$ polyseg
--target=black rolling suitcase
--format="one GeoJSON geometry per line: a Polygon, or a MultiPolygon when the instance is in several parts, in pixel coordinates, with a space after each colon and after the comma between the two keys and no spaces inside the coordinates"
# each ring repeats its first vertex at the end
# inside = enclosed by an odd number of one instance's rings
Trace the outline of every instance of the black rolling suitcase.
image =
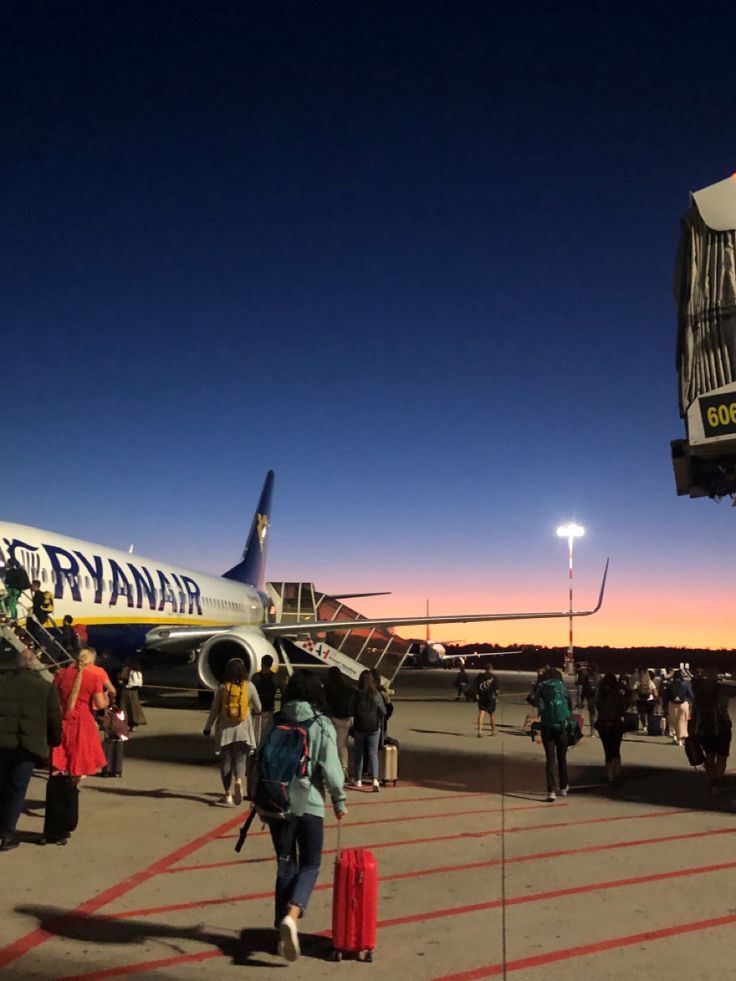
{"type": "Polygon", "coordinates": [[[49,777],[47,784],[46,802],[43,837],[47,842],[54,842],[65,841],[76,828],[78,823],[78,798],[79,792],[72,777],[65,775],[54,775],[49,777]]]}
{"type": "Polygon", "coordinates": [[[122,777],[123,767],[124,741],[117,739],[112,739],[106,738],[103,743],[103,747],[106,757],[107,763],[105,768],[102,772],[107,777],[122,777]]]}

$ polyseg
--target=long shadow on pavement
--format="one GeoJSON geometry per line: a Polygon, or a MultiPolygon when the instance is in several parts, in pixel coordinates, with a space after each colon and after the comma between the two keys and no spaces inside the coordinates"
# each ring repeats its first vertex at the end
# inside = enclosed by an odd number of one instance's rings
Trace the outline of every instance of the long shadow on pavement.
{"type": "MultiPolygon", "coordinates": [[[[86,943],[125,946],[143,945],[152,940],[159,941],[156,955],[160,956],[160,946],[169,947],[173,957],[184,953],[178,941],[187,941],[207,945],[221,951],[233,965],[274,968],[285,966],[282,960],[268,960],[259,955],[275,955],[277,936],[275,930],[262,928],[243,928],[238,936],[214,931],[201,925],[189,928],[158,923],[147,920],[119,920],[102,915],[69,912],[59,908],[30,904],[16,907],[17,912],[36,918],[39,927],[52,935],[86,943]]],[[[331,942],[326,937],[300,933],[300,945],[304,956],[327,960],[331,952],[331,942]]]]}
{"type": "MultiPolygon", "coordinates": [[[[476,744],[473,740],[439,750],[427,750],[413,747],[402,752],[400,763],[400,781],[408,781],[427,788],[451,791],[497,794],[528,799],[542,799],[545,794],[545,758],[541,747],[536,755],[516,755],[484,752],[494,741],[489,737],[477,743],[483,749],[471,750],[476,744]]],[[[568,761],[571,789],[569,801],[573,801],[576,795],[594,796],[612,801],[673,809],[679,808],[733,814],[736,795],[736,776],[727,776],[721,793],[715,797],[710,795],[708,779],[703,771],[690,768],[633,764],[626,766],[626,741],[623,747],[623,785],[615,789],[606,782],[602,751],[600,764],[588,762],[576,763],[575,748],[569,752],[568,761]]],[[[671,750],[678,764],[683,761],[676,748],[663,746],[664,751],[671,750]]]]}

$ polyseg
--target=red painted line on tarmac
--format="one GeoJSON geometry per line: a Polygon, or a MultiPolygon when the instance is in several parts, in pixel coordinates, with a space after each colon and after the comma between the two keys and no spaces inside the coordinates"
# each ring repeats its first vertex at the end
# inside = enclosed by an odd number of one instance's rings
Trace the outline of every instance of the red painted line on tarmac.
{"type": "MultiPolygon", "coordinates": [[[[454,974],[437,977],[432,981],[468,981],[501,975],[506,972],[528,969],[552,963],[694,932],[716,928],[736,923],[736,913],[726,916],[693,922],[611,939],[578,947],[566,948],[508,962],[494,964],[454,974]]],[[[221,950],[212,950],[165,959],[109,968],[95,972],[62,978],[57,981],[103,981],[108,978],[201,961],[224,956],[221,950]]],[[[329,936],[324,931],[317,936],[329,936]]]]}
{"type": "MultiPolygon", "coordinates": [[[[672,811],[658,811],[639,814],[587,819],[564,822],[545,823],[540,825],[516,826],[506,829],[507,834],[536,830],[555,829],[574,826],[579,827],[591,824],[619,822],[629,820],[650,819],[689,813],[685,808],[672,811]]],[[[426,837],[396,841],[365,843],[360,847],[376,849],[451,841],[466,838],[482,838],[501,834],[500,828],[478,832],[460,832],[448,835],[426,837]]],[[[229,860],[220,862],[185,866],[164,870],[166,874],[177,874],[183,872],[193,872],[234,866],[268,860],[265,858],[240,860],[229,860]]],[[[323,855],[334,854],[335,850],[323,850],[323,855]]],[[[534,805],[533,807],[551,807],[551,805],[534,805]]],[[[566,804],[555,804],[557,808],[567,806],[566,804]]],[[[345,827],[350,828],[349,822],[345,827]]]]}
{"type": "Polygon", "coordinates": [[[625,815],[594,818],[571,822],[561,822],[545,823],[537,825],[524,825],[505,828],[505,833],[514,833],[567,827],[571,825],[585,825],[603,823],[608,823],[653,818],[674,816],[682,814],[692,813],[693,809],[676,809],[669,811],[649,812],[642,814],[625,815]]]}
{"type": "MultiPolygon", "coordinates": [[[[454,818],[478,814],[490,814],[507,812],[525,811],[535,809],[545,809],[549,807],[549,803],[540,803],[506,808],[501,807],[473,809],[435,814],[416,814],[400,816],[388,816],[360,821],[350,821],[343,825],[343,828],[348,827],[352,828],[383,824],[390,824],[454,818]]],[[[249,838],[262,837],[270,837],[270,833],[267,829],[249,834],[249,838]]],[[[325,831],[337,829],[337,823],[323,825],[325,831]]],[[[221,836],[221,838],[234,838],[238,836],[221,836]]],[[[561,808],[569,805],[560,803],[561,808]]],[[[180,870],[172,868],[172,873],[180,870]]]]}
{"type": "MultiPolygon", "coordinates": [[[[398,805],[407,803],[420,804],[426,801],[447,800],[455,800],[465,798],[478,798],[494,796],[492,795],[476,792],[471,793],[453,794],[446,794],[434,796],[410,798],[405,798],[397,800],[390,800],[385,797],[377,801],[371,792],[371,799],[364,801],[356,801],[349,797],[347,798],[348,809],[351,810],[356,807],[364,807],[374,805],[398,805]]],[[[218,836],[221,840],[238,838],[238,834],[218,836]]]]}
{"type": "Polygon", "coordinates": [[[426,913],[407,915],[377,922],[377,927],[382,928],[465,914],[478,911],[545,901],[586,893],[604,891],[681,877],[707,874],[736,868],[736,861],[722,863],[651,874],[635,877],[591,883],[538,893],[523,895],[502,900],[493,900],[478,904],[443,909],[426,913]]]}
{"type": "MultiPolygon", "coordinates": [[[[512,864],[627,848],[631,848],[683,840],[689,840],[724,834],[736,834],[736,828],[730,827],[708,831],[641,839],[630,841],[616,842],[530,854],[507,858],[505,864],[512,864]]],[[[210,906],[244,902],[271,898],[272,890],[260,892],[191,902],[139,909],[110,914],[110,919],[121,919],[138,917],[153,916],[169,912],[186,911],[210,906]]],[[[471,863],[442,866],[391,874],[380,878],[380,881],[394,881],[492,867],[502,864],[500,857],[471,863]]],[[[331,883],[316,885],[315,890],[331,889],[331,883]]]]}
{"type": "MultiPolygon", "coordinates": [[[[211,831],[183,845],[144,869],[110,887],[76,907],[71,911],[58,917],[58,923],[63,923],[66,916],[93,913],[124,895],[154,876],[165,872],[170,865],[185,858],[217,838],[219,834],[231,828],[242,820],[240,815],[218,826],[211,831]]],[[[56,935],[41,928],[37,928],[4,948],[0,952],[0,967],[1,969],[56,935]]]]}
{"type": "MultiPolygon", "coordinates": [[[[534,903],[574,895],[629,887],[652,882],[735,869],[736,861],[722,863],[587,884],[510,898],[505,901],[506,906],[534,903]]],[[[620,938],[582,947],[559,951],[507,963],[506,970],[517,970],[621,946],[638,942],[641,938],[652,939],[690,930],[720,925],[724,922],[736,922],[736,914],[716,921],[703,921],[699,924],[670,928],[629,938],[620,938]]],[[[160,961],[151,961],[119,966],[65,978],[60,981],[101,981],[101,979],[202,960],[207,958],[224,956],[221,950],[212,950],[160,961]]],[[[505,902],[498,899],[481,903],[443,909],[377,921],[377,929],[383,929],[436,919],[501,908],[505,902]]],[[[436,979],[434,981],[464,981],[496,975],[502,972],[504,965],[494,964],[467,972],[436,979]]],[[[317,886],[318,891],[331,888],[330,882],[317,886]]],[[[317,936],[330,937],[330,931],[322,931],[317,936]]],[[[270,892],[262,895],[270,897],[270,892]]],[[[396,877],[390,876],[381,881],[396,877]]]]}
{"type": "Polygon", "coordinates": [[[183,963],[194,963],[224,956],[220,950],[207,950],[194,954],[190,954],[150,961],[144,963],[125,965],[103,969],[94,972],[68,976],[57,980],[60,981],[100,981],[104,979],[138,973],[144,970],[150,970],[161,969],[176,966],[183,963]]]}
{"type": "Polygon", "coordinates": [[[676,936],[720,927],[736,923],[736,913],[725,916],[682,924],[636,934],[619,937],[591,944],[552,951],[542,954],[478,968],[454,974],[437,977],[432,981],[470,981],[504,974],[509,972],[533,968],[578,957],[590,955],[676,936]]]}

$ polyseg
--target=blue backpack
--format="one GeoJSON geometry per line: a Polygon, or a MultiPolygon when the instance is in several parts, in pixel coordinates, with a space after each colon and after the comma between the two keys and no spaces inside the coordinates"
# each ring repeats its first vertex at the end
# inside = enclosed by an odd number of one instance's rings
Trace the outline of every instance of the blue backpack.
{"type": "Polygon", "coordinates": [[[255,809],[261,818],[274,818],[289,819],[293,817],[289,793],[289,789],[293,779],[309,782],[310,776],[310,755],[308,733],[317,716],[298,722],[291,722],[280,712],[274,716],[272,727],[258,751],[257,766],[257,779],[253,802],[255,809]]]}
{"type": "Polygon", "coordinates": [[[567,692],[563,682],[558,679],[548,679],[541,684],[540,691],[541,704],[540,716],[541,726],[559,730],[566,729],[572,717],[568,704],[567,692]]]}

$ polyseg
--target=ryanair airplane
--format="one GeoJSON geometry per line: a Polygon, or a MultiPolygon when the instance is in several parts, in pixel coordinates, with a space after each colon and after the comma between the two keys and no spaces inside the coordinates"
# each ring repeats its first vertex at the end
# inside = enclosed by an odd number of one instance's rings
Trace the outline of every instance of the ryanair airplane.
{"type": "MultiPolygon", "coordinates": [[[[263,655],[270,654],[276,663],[293,658],[322,666],[334,664],[353,679],[366,667],[377,667],[387,683],[394,678],[410,647],[386,628],[422,624],[569,617],[570,612],[489,614],[366,619],[343,605],[348,596],[317,595],[311,583],[265,583],[265,565],[274,478],[273,471],[268,471],[240,562],[218,577],[24,525],[0,522],[0,564],[14,558],[42,588],[52,593],[57,618],[67,614],[87,626],[89,643],[100,650],[108,649],[119,657],[140,650],[165,663],[172,654],[181,665],[182,654],[196,670],[196,686],[215,689],[228,659],[241,656],[252,673],[259,669],[263,655]],[[388,656],[393,641],[403,644],[403,651],[388,656]],[[346,634],[354,634],[352,647],[344,644],[346,634]]],[[[608,562],[595,608],[572,615],[589,616],[602,605],[608,562]]]]}

